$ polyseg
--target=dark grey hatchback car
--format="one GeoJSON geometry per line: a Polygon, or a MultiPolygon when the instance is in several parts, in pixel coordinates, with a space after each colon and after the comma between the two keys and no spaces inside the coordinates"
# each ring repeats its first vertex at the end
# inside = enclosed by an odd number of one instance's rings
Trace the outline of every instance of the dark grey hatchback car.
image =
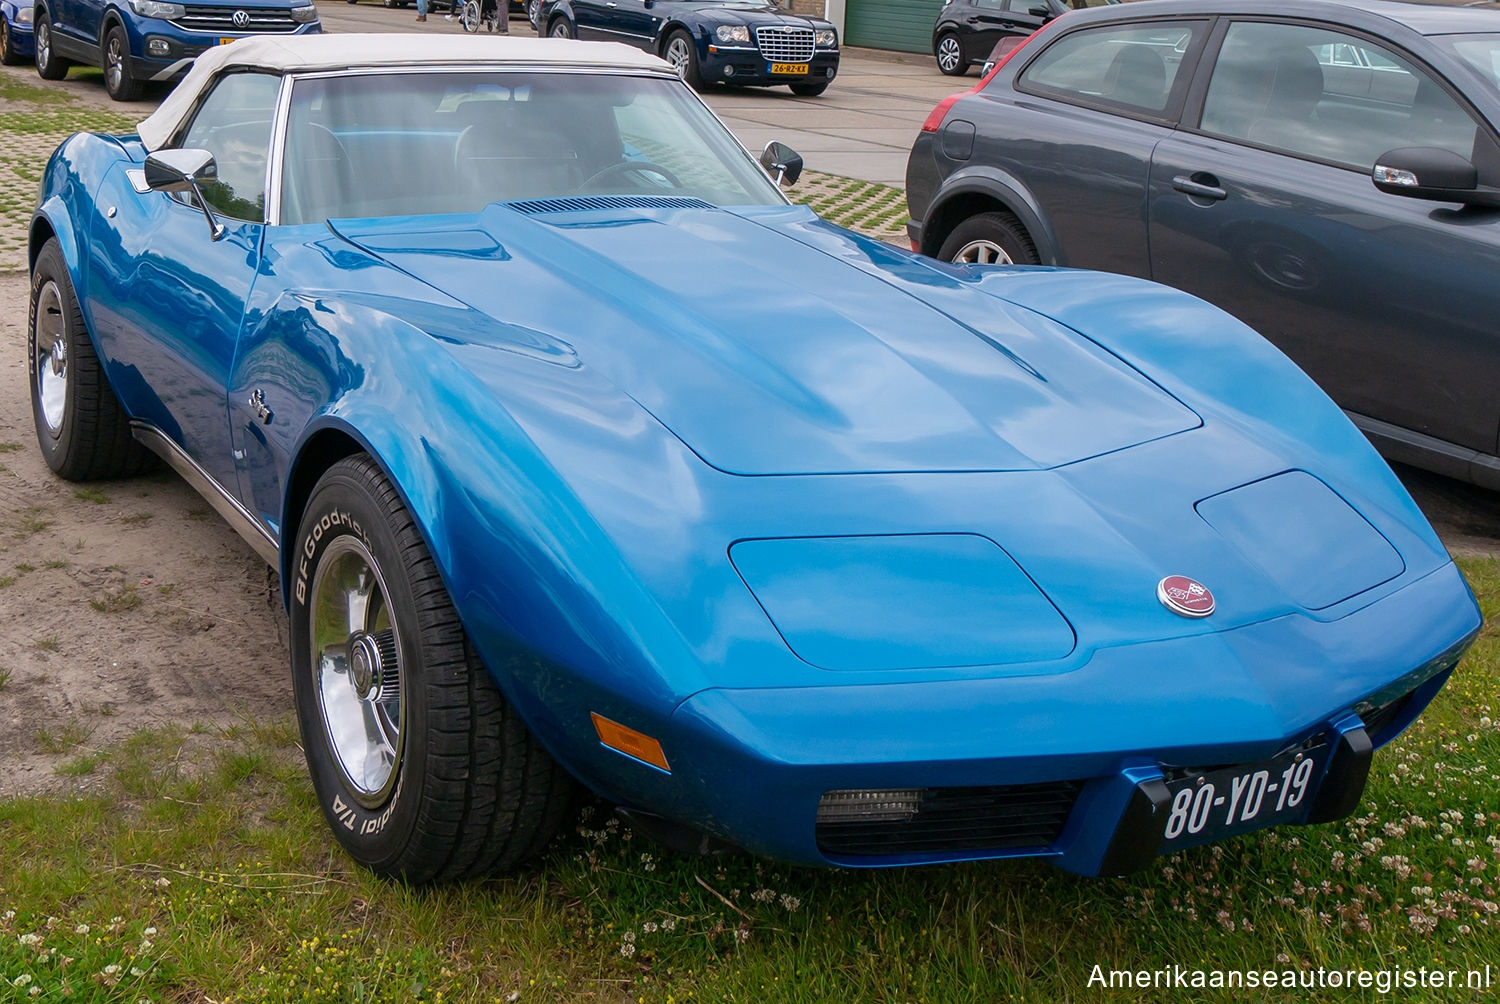
{"type": "Polygon", "coordinates": [[[1270,339],[1319,382],[1388,457],[1500,490],[1500,75],[1500,5],[1450,7],[1381,0],[1153,0],[1066,14],[1032,36],[972,91],[947,99],[931,114],[912,150],[906,174],[912,248],[950,261],[1060,264],[1144,276],[1194,293],[1237,315],[1270,339]]]}

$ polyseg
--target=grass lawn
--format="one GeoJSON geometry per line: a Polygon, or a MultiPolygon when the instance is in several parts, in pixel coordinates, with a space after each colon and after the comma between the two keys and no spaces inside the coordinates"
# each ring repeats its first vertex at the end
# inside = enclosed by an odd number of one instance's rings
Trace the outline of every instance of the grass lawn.
{"type": "MultiPolygon", "coordinates": [[[[0,973],[16,1000],[135,1001],[808,1001],[957,1002],[1127,1000],[1148,996],[1090,983],[1093,968],[1141,970],[1178,965],[1216,969],[1482,968],[1500,963],[1500,797],[1500,724],[1496,720],[1497,638],[1491,627],[1417,726],[1380,753],[1359,815],[1333,825],[1266,832],[1179,854],[1129,879],[1084,880],[1033,863],[1001,862],[889,872],[813,871],[751,858],[695,859],[674,856],[597,813],[581,820],[526,872],[480,885],[415,890],[375,879],[350,865],[327,834],[303,770],[291,720],[224,729],[200,758],[184,760],[178,731],[145,732],[121,747],[81,754],[64,769],[103,780],[101,795],[0,801],[0,973]]],[[[1463,562],[1492,624],[1500,606],[1500,561],[1463,562]]],[[[1375,992],[1279,990],[1239,995],[1255,1000],[1377,999],[1375,992]]],[[[1487,993],[1412,991],[1415,999],[1483,999],[1487,993]]],[[[1226,1000],[1223,990],[1154,995],[1174,999],[1226,1000]]]]}

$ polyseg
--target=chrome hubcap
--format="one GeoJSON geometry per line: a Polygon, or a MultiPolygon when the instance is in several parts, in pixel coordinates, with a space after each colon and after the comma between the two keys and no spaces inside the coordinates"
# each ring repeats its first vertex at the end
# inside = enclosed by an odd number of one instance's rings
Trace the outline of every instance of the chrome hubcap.
{"type": "Polygon", "coordinates": [[[60,433],[66,407],[68,390],[66,325],[60,289],[55,281],[49,280],[40,289],[37,296],[34,339],[36,392],[42,418],[49,435],[54,439],[60,433]]]}
{"type": "Polygon", "coordinates": [[[960,56],[959,45],[955,39],[949,37],[942,40],[939,45],[938,61],[944,70],[951,70],[956,67],[960,56]]]}
{"type": "Polygon", "coordinates": [[[1013,264],[1013,261],[1006,251],[997,244],[988,240],[976,240],[964,245],[954,256],[952,260],[956,263],[981,264],[1013,264]]]}
{"type": "Polygon", "coordinates": [[[311,593],[311,654],[320,711],[325,732],[345,780],[361,804],[371,809],[385,802],[395,784],[404,744],[404,708],[399,636],[393,622],[385,582],[365,545],[350,535],[332,541],[317,570],[311,593]]]}
{"type": "Polygon", "coordinates": [[[686,74],[689,64],[689,55],[687,43],[682,38],[676,38],[669,42],[666,53],[667,60],[681,76],[686,74]]]}

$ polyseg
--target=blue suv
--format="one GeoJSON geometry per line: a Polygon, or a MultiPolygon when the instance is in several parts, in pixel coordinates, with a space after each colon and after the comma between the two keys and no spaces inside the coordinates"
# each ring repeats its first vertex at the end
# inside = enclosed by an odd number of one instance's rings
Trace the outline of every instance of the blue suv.
{"type": "Polygon", "coordinates": [[[238,3],[233,0],[200,0],[184,3],[155,0],[37,0],[34,10],[35,63],[38,74],[49,81],[63,78],[74,62],[103,68],[107,93],[116,101],[136,100],[147,82],[176,80],[188,71],[194,57],[213,46],[256,34],[316,34],[322,29],[312,0],[256,0],[252,3],[238,3]]]}

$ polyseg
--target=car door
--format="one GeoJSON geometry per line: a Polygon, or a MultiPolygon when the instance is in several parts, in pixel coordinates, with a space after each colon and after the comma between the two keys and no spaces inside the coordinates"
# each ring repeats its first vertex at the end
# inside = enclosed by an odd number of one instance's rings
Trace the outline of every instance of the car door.
{"type": "Polygon", "coordinates": [[[1034,99],[974,103],[976,144],[970,161],[1020,182],[1043,211],[1068,265],[1146,276],[1150,273],[1144,203],[1153,148],[1171,134],[1198,49],[1208,34],[1207,18],[1106,24],[1077,29],[1055,38],[1019,72],[1015,87],[1034,99]]]}
{"type": "Polygon", "coordinates": [[[1348,411],[1473,450],[1494,453],[1500,420],[1500,335],[1493,322],[1500,313],[1500,224],[1495,213],[1383,194],[1372,185],[1370,171],[1380,154],[1399,147],[1441,147],[1480,163],[1497,158],[1494,136],[1443,81],[1402,52],[1369,38],[1311,25],[1248,19],[1223,22],[1210,46],[1216,58],[1194,123],[1158,144],[1151,167],[1149,225],[1153,278],[1197,294],[1244,320],[1281,348],[1348,411]]]}
{"type": "Polygon", "coordinates": [[[229,444],[226,386],[246,303],[259,264],[263,232],[264,189],[272,120],[281,77],[262,73],[235,73],[224,76],[213,88],[181,135],[168,145],[209,150],[216,158],[218,177],[203,193],[223,231],[215,240],[202,208],[189,196],[146,190],[143,172],[122,164],[108,174],[95,201],[101,210],[93,222],[87,278],[96,334],[111,369],[112,385],[131,414],[161,430],[222,486],[233,492],[237,478],[229,444]]]}
{"type": "Polygon", "coordinates": [[[623,42],[647,51],[654,51],[657,30],[663,19],[656,12],[661,5],[660,0],[604,0],[605,14],[601,27],[612,40],[623,42]]]}
{"type": "Polygon", "coordinates": [[[619,38],[608,29],[613,17],[613,6],[617,6],[617,0],[572,0],[572,9],[576,22],[575,27],[578,38],[589,40],[615,40],[619,38]]]}

